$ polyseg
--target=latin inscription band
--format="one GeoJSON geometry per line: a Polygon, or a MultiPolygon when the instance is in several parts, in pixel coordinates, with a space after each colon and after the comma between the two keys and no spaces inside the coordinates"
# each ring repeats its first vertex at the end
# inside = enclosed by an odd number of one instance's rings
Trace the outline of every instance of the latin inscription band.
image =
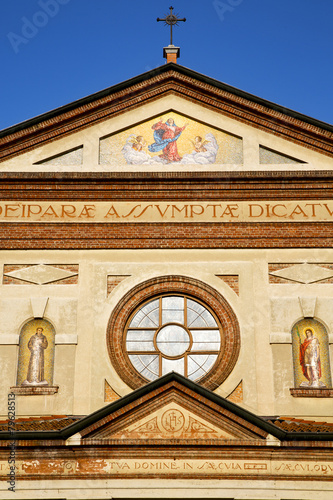
{"type": "Polygon", "coordinates": [[[24,201],[18,202],[12,201],[0,202],[0,222],[35,223],[62,223],[66,222],[77,223],[156,223],[163,222],[167,223],[192,222],[214,223],[257,222],[324,222],[333,220],[333,201],[329,200],[283,201],[270,201],[257,202],[239,201],[240,202],[228,201],[219,202],[199,201],[189,202],[185,201],[167,202],[92,202],[38,202],[24,201]]]}
{"type": "MultiPolygon", "coordinates": [[[[60,459],[16,461],[16,476],[24,479],[24,476],[47,474],[54,475],[74,476],[88,473],[109,476],[138,475],[156,475],[160,476],[174,474],[185,477],[190,475],[205,476],[215,475],[220,476],[240,475],[251,476],[272,476],[333,478],[333,462],[299,461],[237,460],[215,459],[211,460],[153,459],[91,459],[61,460],[60,459]]],[[[8,473],[8,462],[0,462],[0,479],[4,479],[8,473]]]]}

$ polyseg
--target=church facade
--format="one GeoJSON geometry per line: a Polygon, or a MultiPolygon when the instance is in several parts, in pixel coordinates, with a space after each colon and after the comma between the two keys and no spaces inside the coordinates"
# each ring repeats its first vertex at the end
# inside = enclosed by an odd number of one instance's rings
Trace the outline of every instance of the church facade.
{"type": "Polygon", "coordinates": [[[35,499],[180,498],[327,500],[332,496],[333,461],[332,372],[333,315],[332,189],[333,127],[171,63],[1,132],[0,137],[1,198],[0,203],[1,278],[0,293],[0,352],[2,372],[0,438],[1,498],[35,499]]]}

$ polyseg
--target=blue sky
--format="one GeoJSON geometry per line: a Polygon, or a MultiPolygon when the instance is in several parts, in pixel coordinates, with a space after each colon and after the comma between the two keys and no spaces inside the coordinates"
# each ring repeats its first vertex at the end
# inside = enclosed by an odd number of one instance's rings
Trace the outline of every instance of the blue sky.
{"type": "Polygon", "coordinates": [[[327,123],[333,123],[332,75],[333,15],[333,0],[327,0],[159,0],[5,0],[1,0],[0,25],[2,73],[0,81],[1,99],[0,130],[81,98],[164,64],[163,47],[169,44],[169,28],[155,19],[166,16],[171,4],[179,17],[186,17],[187,21],[174,28],[174,44],[182,47],[179,64],[253,94],[327,123]]]}

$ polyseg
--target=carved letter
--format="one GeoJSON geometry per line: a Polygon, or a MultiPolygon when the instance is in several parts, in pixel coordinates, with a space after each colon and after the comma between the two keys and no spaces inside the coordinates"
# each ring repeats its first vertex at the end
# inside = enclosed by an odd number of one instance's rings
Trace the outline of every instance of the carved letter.
{"type": "Polygon", "coordinates": [[[190,205],[190,216],[192,219],[194,215],[201,215],[204,211],[204,209],[202,205],[190,205]],[[197,212],[195,211],[195,208],[197,208],[201,211],[197,212]]]}
{"type": "Polygon", "coordinates": [[[185,210],[185,213],[184,218],[187,218],[188,216],[188,205],[184,205],[181,209],[176,206],[177,205],[172,205],[172,216],[170,217],[174,218],[175,216],[174,212],[176,209],[179,213],[185,210]]]}
{"type": "Polygon", "coordinates": [[[258,217],[262,216],[263,212],[264,212],[264,208],[260,205],[256,204],[249,204],[249,217],[258,217]],[[258,215],[254,215],[252,209],[252,207],[257,207],[261,210],[259,214],[258,215]]]}
{"type": "Polygon", "coordinates": [[[84,205],[84,206],[79,216],[79,218],[85,217],[88,218],[93,218],[94,216],[94,214],[90,214],[89,210],[90,211],[94,211],[96,210],[95,205],[84,205]]]}
{"type": "Polygon", "coordinates": [[[76,216],[72,214],[75,214],[76,210],[75,206],[71,205],[62,205],[62,208],[61,217],[65,217],[66,216],[70,217],[74,217],[76,216]],[[68,211],[69,208],[73,209],[71,210],[73,211],[68,211]]]}
{"type": "Polygon", "coordinates": [[[278,215],[280,214],[276,213],[276,208],[278,207],[282,207],[286,208],[286,205],[282,204],[277,204],[272,206],[272,214],[277,217],[286,217],[286,213],[284,214],[278,215]]]}
{"type": "Polygon", "coordinates": [[[308,203],[304,205],[307,206],[311,206],[312,208],[312,212],[311,216],[316,216],[315,207],[318,206],[320,207],[322,205],[319,203],[308,203]]]}
{"type": "Polygon", "coordinates": [[[229,216],[237,218],[240,216],[238,215],[234,215],[233,211],[237,211],[238,209],[238,204],[228,204],[224,210],[221,216],[221,218],[225,216],[229,216]]]}
{"type": "Polygon", "coordinates": [[[301,205],[296,205],[296,206],[292,212],[289,217],[292,218],[294,214],[297,215],[302,215],[307,218],[308,217],[301,207],[299,206],[301,205]]]}
{"type": "Polygon", "coordinates": [[[104,218],[108,218],[108,216],[120,218],[120,217],[113,205],[112,205],[104,217],[104,218]]]}
{"type": "Polygon", "coordinates": [[[217,217],[216,213],[216,209],[217,207],[221,207],[223,205],[219,204],[215,205],[216,204],[209,204],[208,203],[207,208],[210,207],[214,208],[213,209],[213,213],[212,217],[215,218],[217,217]]]}
{"type": "Polygon", "coordinates": [[[16,211],[19,207],[19,205],[15,205],[13,204],[7,205],[6,203],[5,208],[5,212],[4,216],[7,217],[19,217],[19,215],[11,215],[7,212],[10,211],[16,211]],[[14,207],[16,208],[11,208],[14,207]]]}
{"type": "Polygon", "coordinates": [[[121,216],[124,218],[126,218],[130,216],[136,209],[136,208],[141,207],[141,204],[140,204],[138,205],[137,205],[133,208],[132,208],[128,214],[121,216]]]}
{"type": "Polygon", "coordinates": [[[27,217],[30,217],[30,215],[39,215],[41,213],[42,209],[43,208],[39,205],[28,205],[28,210],[27,217]],[[35,212],[34,213],[33,208],[37,208],[37,211],[35,212]]]}
{"type": "Polygon", "coordinates": [[[134,218],[138,218],[142,216],[146,211],[147,209],[152,207],[152,205],[148,205],[139,213],[141,214],[135,215],[134,214],[134,218]]]}
{"type": "Polygon", "coordinates": [[[155,205],[161,216],[161,217],[165,217],[164,216],[169,208],[170,206],[171,205],[167,205],[166,210],[165,208],[164,212],[162,212],[159,206],[160,205],[155,205]]]}
{"type": "Polygon", "coordinates": [[[331,217],[333,215],[333,211],[330,210],[326,203],[322,205],[325,207],[331,217]]]}
{"type": "Polygon", "coordinates": [[[59,217],[52,206],[51,204],[45,211],[42,216],[43,217],[47,215],[53,215],[53,216],[58,218],[59,217]]]}

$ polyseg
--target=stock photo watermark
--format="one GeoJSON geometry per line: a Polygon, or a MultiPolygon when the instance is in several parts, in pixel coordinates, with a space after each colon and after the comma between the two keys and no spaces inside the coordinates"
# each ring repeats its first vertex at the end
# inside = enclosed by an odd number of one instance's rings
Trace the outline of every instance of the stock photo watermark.
{"type": "Polygon", "coordinates": [[[244,1],[242,0],[214,0],[213,3],[214,8],[217,13],[220,20],[220,21],[224,21],[225,19],[225,14],[233,12],[237,6],[238,6],[244,1]]]}
{"type": "Polygon", "coordinates": [[[16,429],[16,424],[15,420],[16,416],[16,410],[15,393],[8,393],[8,430],[12,438],[9,446],[10,448],[8,460],[9,473],[7,475],[8,479],[7,480],[8,485],[8,490],[15,493],[16,481],[16,442],[14,438],[15,433],[16,429]]]}
{"type": "Polygon", "coordinates": [[[6,35],[16,55],[20,50],[21,46],[25,45],[39,33],[40,29],[44,28],[48,23],[50,19],[55,17],[59,13],[61,6],[68,4],[71,0],[39,0],[37,3],[40,8],[29,18],[25,16],[21,18],[22,24],[20,29],[20,33],[10,32],[6,35]]]}

